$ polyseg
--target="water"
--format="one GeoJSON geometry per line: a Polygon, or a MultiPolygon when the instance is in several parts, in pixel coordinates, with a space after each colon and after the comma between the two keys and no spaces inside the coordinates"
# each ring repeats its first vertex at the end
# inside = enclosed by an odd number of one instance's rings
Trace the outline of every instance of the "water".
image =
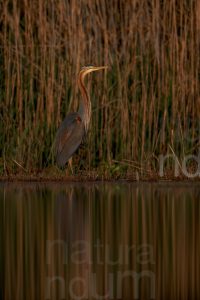
{"type": "Polygon", "coordinates": [[[37,299],[128,299],[200,299],[200,257],[199,253],[200,233],[200,185],[181,183],[177,184],[95,183],[84,184],[52,183],[2,183],[0,187],[0,207],[3,214],[2,233],[0,237],[1,259],[1,282],[3,282],[2,299],[10,300],[37,299]]]}

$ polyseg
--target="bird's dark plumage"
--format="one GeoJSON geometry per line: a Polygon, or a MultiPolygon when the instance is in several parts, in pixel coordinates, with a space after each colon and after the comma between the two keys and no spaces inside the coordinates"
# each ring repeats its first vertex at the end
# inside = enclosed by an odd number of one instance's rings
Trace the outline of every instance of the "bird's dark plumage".
{"type": "Polygon", "coordinates": [[[63,122],[62,122],[56,135],[55,142],[55,148],[56,160],[59,167],[64,167],[66,163],[77,149],[81,143],[85,134],[85,131],[84,124],[79,114],[80,113],[75,112],[67,115],[63,122]]]}

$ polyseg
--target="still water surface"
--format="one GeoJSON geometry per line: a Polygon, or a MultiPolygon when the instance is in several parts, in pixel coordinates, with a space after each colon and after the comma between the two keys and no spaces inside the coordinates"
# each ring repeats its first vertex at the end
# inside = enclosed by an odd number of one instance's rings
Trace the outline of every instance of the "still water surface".
{"type": "Polygon", "coordinates": [[[200,299],[200,185],[183,183],[171,184],[101,183],[91,183],[87,184],[73,183],[0,183],[0,207],[3,214],[3,231],[0,238],[1,258],[0,262],[3,273],[2,279],[4,283],[3,299],[12,300],[35,299],[39,300],[48,299],[184,299],[200,299]]]}

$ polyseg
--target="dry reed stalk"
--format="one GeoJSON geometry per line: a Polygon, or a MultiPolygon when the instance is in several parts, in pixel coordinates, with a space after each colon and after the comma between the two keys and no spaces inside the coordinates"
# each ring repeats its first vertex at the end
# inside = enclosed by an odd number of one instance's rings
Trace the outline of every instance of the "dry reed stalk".
{"type": "MultiPolygon", "coordinates": [[[[81,151],[77,165],[83,158],[87,169],[98,168],[101,162],[106,162],[111,165],[112,160],[128,159],[143,162],[148,158],[167,153],[167,144],[171,144],[175,152],[180,157],[185,153],[194,154],[198,147],[199,137],[200,98],[199,91],[199,30],[198,3],[168,0],[162,1],[127,1],[121,2],[113,1],[68,1],[46,2],[25,0],[21,2],[14,0],[3,2],[2,7],[0,42],[2,46],[0,54],[1,69],[0,84],[1,117],[3,121],[0,128],[1,144],[1,153],[5,152],[7,160],[11,157],[17,161],[22,161],[26,169],[41,168],[45,165],[58,126],[69,110],[77,110],[80,94],[77,87],[76,77],[81,66],[89,64],[100,65],[109,65],[110,69],[105,77],[99,74],[87,79],[94,110],[87,149],[81,151]]],[[[49,163],[53,163],[52,158],[49,163]]]]}

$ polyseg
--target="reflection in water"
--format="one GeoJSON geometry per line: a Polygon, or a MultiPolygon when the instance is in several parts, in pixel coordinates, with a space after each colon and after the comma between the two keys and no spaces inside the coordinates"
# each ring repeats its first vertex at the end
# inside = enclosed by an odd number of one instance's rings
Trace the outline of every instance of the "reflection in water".
{"type": "Polygon", "coordinates": [[[8,183],[0,185],[0,207],[3,214],[3,230],[0,241],[3,252],[0,262],[1,268],[4,272],[4,299],[10,300],[35,299],[170,299],[200,299],[199,283],[200,279],[200,264],[199,251],[200,231],[199,227],[200,213],[199,195],[200,191],[198,184],[191,185],[181,184],[174,185],[158,184],[115,184],[111,183],[87,184],[58,184],[54,183],[42,184],[30,184],[8,183]]]}

